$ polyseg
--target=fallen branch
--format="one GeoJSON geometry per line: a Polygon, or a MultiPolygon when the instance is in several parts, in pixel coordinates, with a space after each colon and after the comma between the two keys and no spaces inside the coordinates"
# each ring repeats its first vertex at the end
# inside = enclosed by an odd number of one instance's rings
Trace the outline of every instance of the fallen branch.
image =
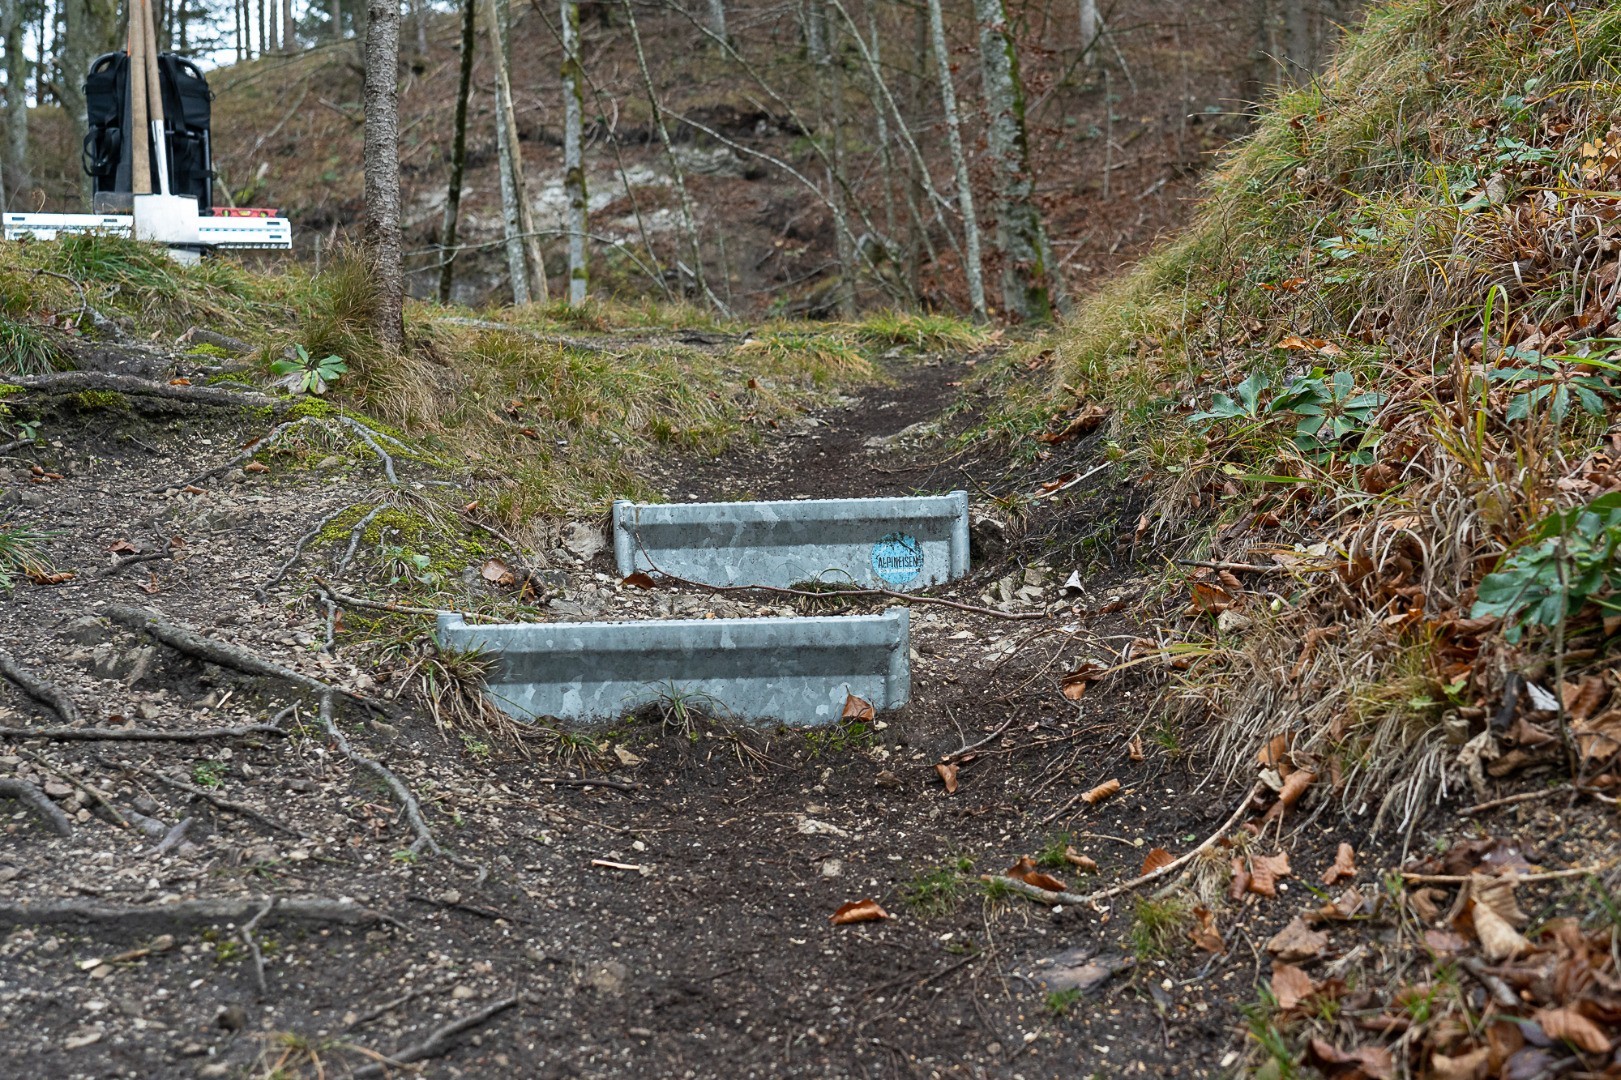
{"type": "MultiPolygon", "coordinates": [[[[1527,874],[1520,874],[1509,872],[1498,874],[1500,878],[1518,883],[1532,883],[1565,879],[1599,874],[1615,864],[1611,863],[1599,863],[1584,867],[1527,874]]],[[[1429,874],[1402,872],[1403,881],[1424,884],[1462,884],[1484,875],[1429,874]]]]}
{"type": "Polygon", "coordinates": [[[285,408],[290,402],[263,393],[230,391],[214,387],[183,385],[153,381],[129,375],[89,371],[67,371],[31,376],[7,375],[6,382],[31,391],[49,394],[73,393],[83,391],[110,391],[128,395],[154,397],[206,405],[247,408],[268,407],[276,409],[285,408]]]}
{"type": "Polygon", "coordinates": [[[515,995],[498,1001],[473,1014],[451,1022],[434,1031],[425,1041],[405,1048],[383,1060],[356,1069],[351,1075],[356,1078],[386,1075],[389,1067],[408,1064],[439,1056],[451,1049],[455,1037],[467,1031],[485,1024],[503,1012],[518,1004],[521,998],[515,995]]]}
{"type": "Polygon", "coordinates": [[[379,611],[388,613],[436,617],[445,612],[441,609],[427,608],[366,599],[339,592],[331,586],[320,575],[314,575],[313,579],[321,595],[329,601],[348,608],[379,611]]]}
{"type": "Polygon", "coordinates": [[[1001,875],[981,875],[981,881],[1001,886],[1041,903],[1053,906],[1062,904],[1075,905],[1086,905],[1089,897],[1076,893],[1043,889],[1013,878],[1001,875]]]}
{"type": "Polygon", "coordinates": [[[1565,786],[1561,786],[1520,793],[1476,804],[1457,811],[1459,816],[1470,816],[1500,807],[1538,800],[1574,790],[1565,786]]]}
{"type": "Polygon", "coordinates": [[[124,559],[117,561],[100,572],[99,577],[106,579],[114,576],[130,566],[172,558],[170,552],[163,550],[132,555],[124,559]]]}
{"type": "Polygon", "coordinates": [[[121,605],[110,605],[105,612],[113,621],[132,629],[144,632],[171,648],[206,661],[247,674],[280,679],[318,695],[337,694],[373,710],[385,712],[379,704],[363,696],[255,655],[239,647],[203,636],[169,621],[152,609],[121,605]]]}
{"type": "MultiPolygon", "coordinates": [[[[265,896],[230,899],[204,899],[152,905],[110,903],[78,899],[27,902],[0,901],[0,927],[71,924],[113,924],[123,929],[140,932],[159,932],[226,923],[245,923],[264,907],[265,896]]],[[[306,898],[279,900],[266,918],[266,923],[330,923],[356,925],[395,921],[374,910],[347,899],[306,898]]]]}
{"type": "Polygon", "coordinates": [[[14,778],[0,779],[0,798],[13,798],[33,810],[60,836],[70,836],[73,830],[71,818],[36,786],[14,778]]]}
{"type": "Polygon", "coordinates": [[[48,707],[68,725],[79,723],[79,716],[76,707],[66,694],[54,685],[34,675],[17,663],[6,653],[0,652],[0,675],[14,684],[32,699],[48,707]]]}
{"type": "Polygon", "coordinates": [[[1519,997],[1502,979],[1488,971],[1483,963],[1477,957],[1466,957],[1459,962],[1461,967],[1477,980],[1490,992],[1494,1000],[1501,1008],[1510,1009],[1518,1008],[1521,1004],[1519,997]]]}
{"type": "Polygon", "coordinates": [[[261,909],[241,928],[239,935],[248,949],[252,960],[256,986],[259,1000],[263,1000],[268,995],[268,990],[264,970],[263,956],[254,935],[255,930],[276,905],[277,897],[271,896],[266,899],[261,909]]]}
{"type": "Polygon", "coordinates": [[[1010,714],[1003,724],[992,733],[970,745],[966,745],[955,751],[940,758],[940,764],[950,764],[958,761],[965,756],[989,744],[999,738],[1013,722],[1014,716],[1010,714]]]}
{"type": "Polygon", "coordinates": [[[287,733],[273,724],[250,724],[239,726],[181,731],[92,727],[78,728],[63,727],[33,728],[0,727],[0,738],[43,739],[50,741],[122,741],[145,742],[190,742],[243,737],[256,734],[283,736],[287,733]]]}
{"type": "Polygon", "coordinates": [[[477,883],[481,884],[488,874],[487,868],[479,864],[448,853],[438,843],[422,815],[419,803],[406,785],[389,769],[381,763],[354,750],[335,721],[330,692],[322,695],[319,714],[326,731],[337,745],[340,751],[351,763],[376,775],[390,790],[401,806],[416,835],[409,850],[416,854],[425,849],[461,867],[477,870],[478,875],[477,883]]]}
{"type": "Polygon", "coordinates": [[[272,829],[303,839],[308,837],[302,831],[275,820],[248,805],[223,798],[203,788],[169,776],[148,767],[131,764],[116,765],[103,759],[102,764],[112,768],[120,768],[138,773],[171,787],[202,799],[219,808],[254,820],[272,829]]]}
{"type": "Polygon", "coordinates": [[[587,788],[598,787],[621,791],[632,792],[642,790],[645,785],[639,783],[618,781],[609,779],[573,778],[554,778],[541,777],[529,778],[526,782],[557,786],[587,788]]]}
{"type": "Polygon", "coordinates": [[[160,841],[150,854],[154,857],[161,856],[178,847],[191,846],[185,843],[187,835],[194,819],[188,815],[165,832],[160,841]]]}
{"type": "Polygon", "coordinates": [[[1176,560],[1177,565],[1238,573],[1270,574],[1284,572],[1287,568],[1276,564],[1266,565],[1219,561],[1176,560]]]}

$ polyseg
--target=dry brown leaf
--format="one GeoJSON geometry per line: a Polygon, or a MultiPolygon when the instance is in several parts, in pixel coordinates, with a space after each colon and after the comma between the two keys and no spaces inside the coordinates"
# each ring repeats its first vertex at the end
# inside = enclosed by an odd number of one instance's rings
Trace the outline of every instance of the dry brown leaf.
{"type": "Polygon", "coordinates": [[[1440,890],[1429,886],[1406,893],[1407,903],[1422,922],[1432,923],[1442,915],[1440,904],[1445,894],[1440,890]]]}
{"type": "Polygon", "coordinates": [[[1135,736],[1128,742],[1128,755],[1130,760],[1134,762],[1140,762],[1144,760],[1144,748],[1141,736],[1135,736]]]}
{"type": "Polygon", "coordinates": [[[1290,876],[1291,870],[1287,854],[1281,853],[1271,856],[1258,856],[1250,858],[1248,889],[1252,892],[1269,898],[1277,895],[1276,883],[1281,878],[1290,876]]]}
{"type": "Polygon", "coordinates": [[[1245,860],[1241,857],[1234,857],[1231,862],[1232,877],[1229,886],[1229,899],[1236,901],[1242,898],[1248,890],[1251,880],[1245,860]]]}
{"type": "Polygon", "coordinates": [[[1557,1008],[1543,1008],[1534,1013],[1533,1017],[1549,1037],[1563,1041],[1584,1052],[1595,1054],[1605,1053],[1610,1049],[1611,1040],[1596,1023],[1570,1005],[1557,1008]]]}
{"type": "Polygon", "coordinates": [[[934,766],[942,780],[947,794],[955,794],[958,787],[958,765],[941,763],[934,766]]]}
{"type": "Polygon", "coordinates": [[[1323,873],[1322,880],[1324,885],[1333,885],[1344,879],[1353,878],[1356,873],[1354,848],[1348,842],[1339,842],[1335,863],[1323,873]]]}
{"type": "Polygon", "coordinates": [[[1489,905],[1472,901],[1470,908],[1474,932],[1481,945],[1484,955],[1494,963],[1519,957],[1531,949],[1530,942],[1489,905]]]}
{"type": "Polygon", "coordinates": [[[1266,943],[1266,949],[1280,960],[1289,963],[1296,963],[1318,958],[1328,943],[1330,938],[1326,933],[1310,929],[1302,918],[1298,916],[1266,943]]]}
{"type": "Polygon", "coordinates": [[[1432,1056],[1428,1075],[1433,1080],[1486,1080],[1490,1073],[1491,1053],[1489,1048],[1483,1047],[1455,1057],[1437,1053],[1432,1056]]]}
{"type": "Polygon", "coordinates": [[[853,694],[848,694],[840,718],[847,721],[870,722],[875,719],[875,710],[871,703],[853,694]]]}
{"type": "Polygon", "coordinates": [[[1081,799],[1089,805],[1095,805],[1120,791],[1121,785],[1117,779],[1110,779],[1082,794],[1081,799]]]}
{"type": "Polygon", "coordinates": [[[1338,896],[1311,912],[1309,916],[1311,921],[1347,921],[1360,912],[1366,902],[1366,898],[1356,886],[1351,886],[1341,892],[1338,896]]]}
{"type": "Polygon", "coordinates": [[[1075,850],[1072,846],[1067,846],[1064,854],[1065,860],[1082,871],[1093,873],[1098,872],[1098,864],[1090,857],[1075,850]]]}
{"type": "Polygon", "coordinates": [[[1215,583],[1204,581],[1197,581],[1189,584],[1192,606],[1196,612],[1211,614],[1219,614],[1231,607],[1235,600],[1234,596],[1225,589],[1215,583]]]}
{"type": "Polygon", "coordinates": [[[1108,670],[1104,665],[1088,660],[1063,676],[1061,682],[1061,691],[1066,700],[1077,701],[1083,697],[1089,683],[1100,681],[1108,675],[1108,670]]]}
{"type": "MultiPolygon", "coordinates": [[[[1518,883],[1512,874],[1499,875],[1472,874],[1469,886],[1469,897],[1476,902],[1487,905],[1513,927],[1518,928],[1526,926],[1530,921],[1529,917],[1517,904],[1515,892],[1518,883]]],[[[1523,866],[1523,860],[1518,860],[1518,864],[1523,866]]],[[[1517,857],[1517,850],[1511,857],[1517,857]]]]}
{"type": "Polygon", "coordinates": [[[119,539],[107,548],[107,551],[117,554],[133,554],[138,553],[139,549],[132,543],[126,539],[119,539]]]}
{"type": "Polygon", "coordinates": [[[1304,794],[1306,790],[1317,778],[1316,774],[1304,769],[1300,769],[1289,774],[1285,780],[1279,795],[1278,805],[1285,810],[1292,808],[1304,794]]]}
{"type": "Polygon", "coordinates": [[[1166,849],[1155,847],[1147,855],[1142,864],[1140,874],[1146,875],[1172,863],[1176,860],[1166,849]]]}
{"type": "Polygon", "coordinates": [[[1194,909],[1195,924],[1188,932],[1189,939],[1200,949],[1215,954],[1225,953],[1226,949],[1223,939],[1215,923],[1214,914],[1208,907],[1199,906],[1194,909]]]}
{"type": "Polygon", "coordinates": [[[1038,869],[1033,859],[1028,856],[1023,856],[1005,872],[1004,876],[1047,891],[1060,892],[1068,891],[1064,882],[1038,869]]]}
{"type": "Polygon", "coordinates": [[[1271,990],[1279,1008],[1286,1011],[1294,1008],[1316,991],[1317,985],[1313,979],[1300,968],[1285,962],[1275,962],[1272,969],[1271,990]]]}
{"type": "Polygon", "coordinates": [[[490,557],[481,567],[480,574],[485,581],[504,587],[509,587],[517,582],[516,576],[509,566],[499,559],[490,557]]]}
{"type": "Polygon", "coordinates": [[[1308,1043],[1306,1061],[1334,1080],[1389,1080],[1394,1074],[1394,1062],[1390,1051],[1383,1046],[1366,1046],[1343,1052],[1321,1038],[1312,1038],[1308,1043]]]}
{"type": "Polygon", "coordinates": [[[1432,928],[1424,930],[1423,939],[1426,947],[1438,956],[1446,956],[1460,953],[1469,947],[1469,942],[1461,935],[1449,930],[1432,928]]]}
{"type": "Polygon", "coordinates": [[[842,925],[885,920],[891,917],[874,899],[867,898],[862,900],[847,903],[839,907],[833,915],[828,920],[835,925],[842,925]]]}
{"type": "Polygon", "coordinates": [[[61,584],[73,580],[76,576],[75,572],[67,571],[48,572],[34,567],[25,567],[25,574],[34,584],[43,586],[61,584]]]}
{"type": "Polygon", "coordinates": [[[254,461],[246,464],[242,467],[245,473],[263,474],[270,472],[270,467],[263,463],[254,461]]]}
{"type": "Polygon", "coordinates": [[[1572,722],[1579,723],[1595,715],[1599,707],[1608,696],[1608,689],[1602,677],[1589,675],[1585,677],[1579,682],[1565,684],[1563,696],[1566,710],[1572,722]]]}
{"type": "Polygon", "coordinates": [[[645,571],[636,571],[622,579],[621,585],[646,590],[651,590],[657,587],[655,579],[645,571]]]}
{"type": "Polygon", "coordinates": [[[1592,765],[1601,764],[1621,751],[1621,709],[1613,709],[1583,722],[1571,724],[1579,752],[1585,764],[1592,765]]]}
{"type": "Polygon", "coordinates": [[[1257,765],[1263,768],[1278,768],[1285,760],[1291,747],[1292,739],[1288,734],[1280,734],[1273,737],[1261,750],[1257,756],[1257,765]]]}
{"type": "Polygon", "coordinates": [[[1062,430],[1052,433],[1043,433],[1037,436],[1037,441],[1051,445],[1061,443],[1095,430],[1109,415],[1109,410],[1100,404],[1091,404],[1067,423],[1062,430]]]}

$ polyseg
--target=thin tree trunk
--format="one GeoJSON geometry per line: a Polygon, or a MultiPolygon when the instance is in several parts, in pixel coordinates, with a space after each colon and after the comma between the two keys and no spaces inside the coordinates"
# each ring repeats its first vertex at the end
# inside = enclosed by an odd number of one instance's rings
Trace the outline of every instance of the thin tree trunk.
{"type": "Polygon", "coordinates": [[[640,73],[656,128],[672,172],[672,177],[677,190],[683,225],[693,264],[689,269],[698,293],[706,298],[719,310],[725,312],[725,307],[709,288],[703,271],[702,256],[692,204],[679,161],[674,152],[664,116],[648,67],[633,9],[629,0],[622,0],[626,13],[640,73]]]}
{"type": "Polygon", "coordinates": [[[458,83],[450,172],[440,246],[442,260],[438,290],[440,304],[450,304],[458,248],[456,243],[460,204],[465,173],[467,122],[473,62],[476,46],[476,0],[463,0],[458,83]]]}
{"type": "Polygon", "coordinates": [[[297,49],[297,41],[296,28],[293,9],[293,0],[281,0],[282,24],[282,33],[281,37],[283,49],[291,53],[297,49]]]}
{"type": "Polygon", "coordinates": [[[398,122],[398,77],[400,22],[399,0],[368,0],[365,52],[364,122],[365,208],[363,243],[376,292],[373,307],[373,329],[381,345],[393,353],[404,348],[404,284],[401,225],[398,122]]]}
{"type": "Polygon", "coordinates": [[[414,32],[414,52],[419,57],[426,56],[428,49],[426,0],[411,0],[414,32]]]}
{"type": "Polygon", "coordinates": [[[825,0],[801,0],[807,58],[814,64],[825,63],[829,57],[828,28],[825,0]]]}
{"type": "Polygon", "coordinates": [[[1004,0],[975,0],[987,126],[988,157],[996,178],[998,244],[1001,253],[1003,307],[1008,314],[1027,321],[1048,321],[1054,314],[1056,291],[1050,275],[1051,255],[1039,211],[1032,199],[1033,185],[1024,112],[1025,105],[1016,50],[1008,25],[1004,0]]]}
{"type": "Polygon", "coordinates": [[[1310,80],[1315,69],[1314,52],[1309,13],[1303,0],[1284,0],[1284,15],[1287,43],[1290,81],[1297,83],[1304,83],[1310,80]]]}
{"type": "Polygon", "coordinates": [[[547,285],[527,199],[521,148],[516,122],[503,22],[494,0],[484,0],[488,36],[496,68],[497,134],[503,183],[502,190],[507,252],[515,304],[520,305],[547,298],[547,285]]]}
{"type": "Polygon", "coordinates": [[[941,0],[928,0],[930,30],[941,95],[949,146],[954,167],[958,201],[964,227],[964,271],[974,318],[981,320],[989,317],[983,278],[980,235],[967,162],[962,140],[960,120],[943,20],[941,0]]]}
{"type": "Polygon", "coordinates": [[[564,186],[568,204],[568,302],[572,305],[582,304],[586,300],[588,281],[586,234],[588,227],[588,205],[585,173],[583,163],[583,73],[581,68],[578,0],[561,0],[561,25],[563,52],[562,78],[564,97],[564,186]]]}
{"type": "Polygon", "coordinates": [[[5,109],[7,134],[4,157],[4,166],[11,182],[10,191],[15,194],[29,185],[27,84],[28,62],[24,52],[25,22],[20,0],[2,0],[4,11],[3,38],[7,79],[5,109]]]}
{"type": "Polygon", "coordinates": [[[717,37],[724,41],[728,39],[725,0],[707,0],[707,25],[711,32],[717,37]]]}
{"type": "MultiPolygon", "coordinates": [[[[894,194],[894,164],[889,143],[888,112],[883,103],[884,90],[876,77],[871,77],[870,99],[875,113],[877,142],[880,156],[886,236],[893,243],[897,226],[894,194]]],[[[867,12],[871,54],[874,69],[878,69],[881,61],[880,47],[881,41],[878,23],[876,3],[869,0],[867,12]]]]}
{"type": "Polygon", "coordinates": [[[1079,25],[1079,32],[1083,61],[1087,67],[1096,67],[1098,55],[1097,45],[1099,39],[1100,19],[1097,0],[1080,0],[1079,25]]]}
{"type": "Polygon", "coordinates": [[[343,36],[341,0],[329,0],[330,37],[334,40],[341,40],[343,36]]]}

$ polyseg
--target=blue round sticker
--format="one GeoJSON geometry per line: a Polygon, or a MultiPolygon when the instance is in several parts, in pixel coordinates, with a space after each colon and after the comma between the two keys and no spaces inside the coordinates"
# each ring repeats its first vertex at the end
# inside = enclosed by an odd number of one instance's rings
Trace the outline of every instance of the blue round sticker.
{"type": "Polygon", "coordinates": [[[901,585],[911,582],[920,575],[924,565],[924,555],[922,547],[914,537],[900,532],[894,532],[885,535],[873,546],[871,560],[874,573],[882,580],[892,585],[901,585]]]}

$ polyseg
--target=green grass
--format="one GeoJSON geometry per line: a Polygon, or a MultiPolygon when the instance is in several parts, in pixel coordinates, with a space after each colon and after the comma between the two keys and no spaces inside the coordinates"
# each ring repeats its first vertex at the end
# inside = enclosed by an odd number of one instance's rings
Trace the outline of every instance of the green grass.
{"type": "Polygon", "coordinates": [[[1188,902],[1175,896],[1161,899],[1146,898],[1138,899],[1133,910],[1132,923],[1128,937],[1134,955],[1141,961],[1169,957],[1181,946],[1184,932],[1191,924],[1193,916],[1188,902]]]}
{"type": "Polygon", "coordinates": [[[901,895],[904,903],[921,917],[927,918],[944,916],[953,912],[970,889],[973,861],[964,855],[952,861],[920,872],[902,887],[901,895]]]}
{"type": "Polygon", "coordinates": [[[854,330],[859,339],[883,346],[907,346],[918,350],[966,352],[983,347],[996,338],[994,329],[942,314],[921,312],[885,311],[869,316],[855,325],[854,330]]]}
{"type": "Polygon", "coordinates": [[[52,535],[24,526],[14,527],[0,524],[0,590],[8,590],[13,587],[17,576],[31,571],[43,571],[50,566],[42,546],[52,535]]]}

